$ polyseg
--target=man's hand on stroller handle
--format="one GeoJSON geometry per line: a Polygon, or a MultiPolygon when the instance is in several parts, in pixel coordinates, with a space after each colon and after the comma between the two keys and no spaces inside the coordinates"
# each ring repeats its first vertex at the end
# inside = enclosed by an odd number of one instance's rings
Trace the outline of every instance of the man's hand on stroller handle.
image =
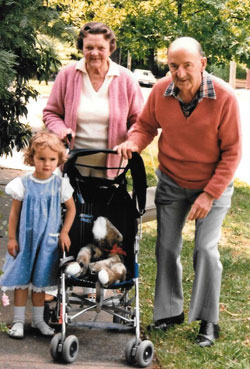
{"type": "Polygon", "coordinates": [[[132,157],[132,152],[138,152],[139,150],[138,145],[133,142],[134,141],[126,141],[122,143],[123,144],[118,145],[113,148],[114,151],[117,151],[117,154],[122,156],[125,160],[133,158],[132,157]]]}

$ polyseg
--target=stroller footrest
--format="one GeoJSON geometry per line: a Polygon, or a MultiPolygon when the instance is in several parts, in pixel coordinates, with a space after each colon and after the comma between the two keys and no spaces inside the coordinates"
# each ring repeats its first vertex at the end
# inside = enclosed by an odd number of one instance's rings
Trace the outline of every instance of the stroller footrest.
{"type": "Polygon", "coordinates": [[[134,330],[134,327],[117,323],[107,322],[72,322],[67,324],[71,327],[84,327],[98,329],[103,329],[115,331],[129,331],[134,330]]]}

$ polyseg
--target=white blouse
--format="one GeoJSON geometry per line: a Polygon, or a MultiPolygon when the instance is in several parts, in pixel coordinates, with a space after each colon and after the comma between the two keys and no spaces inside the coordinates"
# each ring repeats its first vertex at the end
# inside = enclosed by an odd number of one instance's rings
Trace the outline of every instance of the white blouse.
{"type": "Polygon", "coordinates": [[[114,77],[119,74],[116,64],[114,64],[110,58],[109,63],[109,69],[106,75],[103,83],[99,90],[95,92],[86,69],[84,58],[77,63],[77,69],[80,69],[83,73],[83,82],[77,114],[77,127],[74,148],[94,148],[103,149],[107,148],[108,140],[109,114],[110,116],[108,89],[109,91],[109,86],[114,77]]]}
{"type": "MultiPolygon", "coordinates": [[[[15,178],[9,182],[5,188],[5,192],[9,195],[14,199],[21,201],[23,201],[25,192],[25,189],[22,182],[22,178],[21,177],[17,177],[15,178]]],[[[68,177],[62,177],[61,194],[61,203],[64,203],[72,197],[74,190],[71,185],[68,177]]],[[[53,179],[54,174],[49,178],[45,180],[41,180],[36,178],[31,174],[30,177],[32,180],[38,183],[46,183],[53,179]]]]}

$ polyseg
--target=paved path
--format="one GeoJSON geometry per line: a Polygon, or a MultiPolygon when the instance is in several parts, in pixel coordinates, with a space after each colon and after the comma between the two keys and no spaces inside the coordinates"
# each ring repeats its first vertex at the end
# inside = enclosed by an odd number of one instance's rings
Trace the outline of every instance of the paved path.
{"type": "Polygon", "coordinates": [[[242,123],[242,139],[243,143],[242,150],[242,159],[239,165],[235,176],[241,180],[246,182],[250,184],[250,164],[249,166],[250,158],[250,102],[250,90],[236,90],[236,95],[237,93],[239,103],[241,119],[242,123]]]}

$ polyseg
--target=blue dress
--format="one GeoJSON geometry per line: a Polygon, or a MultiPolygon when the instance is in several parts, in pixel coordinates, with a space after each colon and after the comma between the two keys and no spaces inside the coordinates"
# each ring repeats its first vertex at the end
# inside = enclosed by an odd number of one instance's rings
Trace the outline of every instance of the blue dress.
{"type": "MultiPolygon", "coordinates": [[[[5,263],[3,267],[3,274],[0,280],[0,284],[4,290],[19,288],[27,288],[31,283],[31,288],[37,292],[48,290],[48,287],[53,287],[57,286],[59,257],[58,236],[61,226],[61,191],[62,183],[65,179],[53,174],[48,180],[37,180],[31,174],[21,178],[23,186],[24,194],[21,211],[18,235],[19,251],[15,259],[7,253],[5,263]]],[[[72,196],[73,190],[68,181],[68,194],[66,200],[72,196]]]]}

